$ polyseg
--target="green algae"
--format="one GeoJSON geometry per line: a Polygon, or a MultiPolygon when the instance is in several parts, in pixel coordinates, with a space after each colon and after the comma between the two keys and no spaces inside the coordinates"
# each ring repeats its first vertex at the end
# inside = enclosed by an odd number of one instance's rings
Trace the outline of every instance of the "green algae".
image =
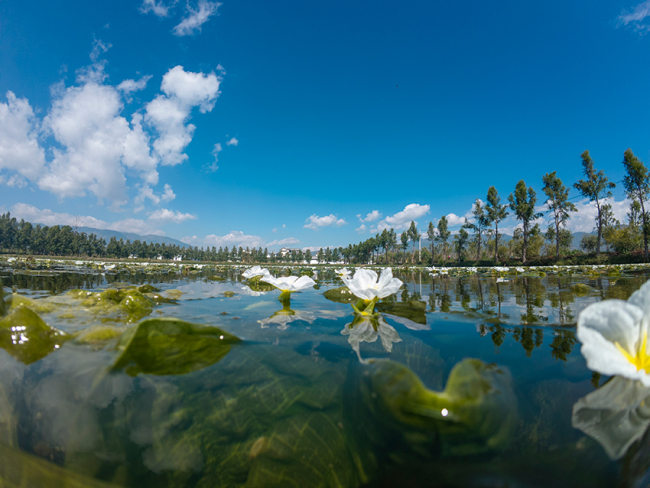
{"type": "Polygon", "coordinates": [[[124,333],[118,342],[117,348],[120,353],[111,370],[125,369],[127,374],[134,376],[140,373],[158,375],[179,375],[205,368],[219,361],[229,353],[232,344],[240,342],[238,338],[216,327],[202,325],[171,318],[154,318],[144,320],[124,333]]]}
{"type": "Polygon", "coordinates": [[[15,358],[25,364],[31,364],[41,359],[62,346],[71,337],[66,334],[49,326],[40,318],[36,312],[25,306],[19,306],[12,309],[10,313],[0,320],[0,347],[6,351],[15,358]]]}

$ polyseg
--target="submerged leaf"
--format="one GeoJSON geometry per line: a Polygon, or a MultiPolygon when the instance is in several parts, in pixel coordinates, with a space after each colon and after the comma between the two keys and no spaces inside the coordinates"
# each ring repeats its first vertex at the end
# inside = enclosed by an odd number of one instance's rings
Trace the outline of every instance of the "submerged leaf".
{"type": "Polygon", "coordinates": [[[4,299],[4,292],[3,287],[1,281],[0,284],[0,317],[2,317],[7,314],[6,305],[4,299]]]}
{"type": "Polygon", "coordinates": [[[400,302],[379,302],[376,306],[377,311],[404,318],[421,325],[426,325],[426,317],[425,312],[427,307],[425,301],[410,300],[412,301],[400,302]]]}
{"type": "Polygon", "coordinates": [[[0,320],[0,348],[5,349],[11,356],[28,365],[41,359],[60,347],[70,337],[62,332],[50,327],[31,309],[21,306],[12,310],[10,314],[0,320]]]}
{"type": "Polygon", "coordinates": [[[353,366],[357,369],[351,377],[357,384],[351,387],[351,410],[357,414],[355,421],[361,435],[369,437],[373,444],[384,444],[385,449],[395,442],[395,436],[401,439],[401,444],[413,451],[428,456],[458,456],[471,455],[503,448],[507,446],[517,421],[517,402],[513,391],[510,373],[506,370],[475,359],[466,359],[455,365],[450,374],[445,388],[441,393],[427,389],[415,373],[401,364],[388,360],[375,360],[353,366]]]}
{"type": "Polygon", "coordinates": [[[115,485],[84,476],[27,453],[4,446],[0,444],[0,487],[7,488],[44,487],[53,488],[118,488],[115,485]]]}
{"type": "Polygon", "coordinates": [[[118,342],[117,348],[122,352],[111,369],[116,370],[126,367],[126,373],[134,377],[140,373],[159,375],[179,375],[202,369],[223,359],[230,350],[231,344],[241,342],[238,338],[216,327],[191,323],[172,318],[157,318],[144,320],[124,333],[118,342]]]}

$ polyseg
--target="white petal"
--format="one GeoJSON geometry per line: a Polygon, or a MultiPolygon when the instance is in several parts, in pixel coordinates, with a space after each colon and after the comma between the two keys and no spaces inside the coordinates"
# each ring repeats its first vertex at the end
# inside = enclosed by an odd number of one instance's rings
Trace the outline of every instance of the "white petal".
{"type": "Polygon", "coordinates": [[[367,289],[375,286],[378,278],[377,274],[374,270],[362,269],[358,269],[353,278],[354,281],[360,289],[367,289]]]}
{"type": "Polygon", "coordinates": [[[650,279],[629,297],[628,303],[638,306],[643,311],[644,315],[650,315],[650,279]]]}
{"type": "Polygon", "coordinates": [[[635,379],[639,377],[636,366],[631,363],[616,347],[613,342],[608,341],[598,330],[584,327],[578,329],[577,336],[582,343],[581,352],[585,358],[589,369],[608,375],[620,375],[628,378],[635,379]]]}
{"type": "Polygon", "coordinates": [[[379,298],[385,298],[397,292],[402,287],[403,283],[402,281],[396,278],[392,278],[390,282],[382,289],[380,290],[379,295],[378,293],[379,298]]]}
{"type": "Polygon", "coordinates": [[[313,279],[308,276],[302,276],[296,280],[293,284],[294,291],[296,291],[307,288],[313,287],[316,283],[313,279]]]}
{"type": "Polygon", "coordinates": [[[621,300],[606,300],[586,307],[578,316],[577,329],[578,338],[585,343],[581,336],[582,329],[592,329],[600,333],[605,339],[613,344],[616,342],[627,351],[636,356],[636,346],[640,336],[643,311],[637,306],[621,300]]]}

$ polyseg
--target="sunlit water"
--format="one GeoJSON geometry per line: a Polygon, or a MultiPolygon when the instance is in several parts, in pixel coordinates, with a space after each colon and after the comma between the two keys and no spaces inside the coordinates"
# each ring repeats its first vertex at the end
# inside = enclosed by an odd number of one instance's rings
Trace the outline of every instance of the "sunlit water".
{"type": "Polygon", "coordinates": [[[464,487],[645,486],[650,457],[650,440],[642,432],[620,460],[611,461],[601,444],[572,426],[572,406],[607,381],[587,369],[574,333],[577,315],[585,306],[607,298],[626,299],[648,279],[646,271],[625,272],[616,277],[585,275],[433,277],[421,272],[395,273],[405,284],[399,293],[377,305],[382,314],[377,329],[368,323],[354,324],[350,296],[337,290],[343,285],[333,272],[316,272],[317,288],[293,294],[289,305],[278,302],[278,290],[259,294],[246,287],[238,269],[208,268],[181,273],[177,268],[135,266],[121,271],[58,265],[5,265],[0,272],[6,296],[14,293],[36,300],[29,305],[51,329],[0,330],[0,397],[0,486],[128,486],[132,487],[293,486],[455,486],[464,487]],[[410,409],[404,418],[374,404],[384,398],[368,384],[378,362],[364,363],[370,358],[388,358],[411,369],[430,390],[442,391],[453,367],[467,357],[498,364],[502,376],[512,375],[513,397],[501,396],[503,417],[490,419],[489,428],[509,435],[490,436],[444,418],[422,420],[410,409]],[[151,284],[161,291],[146,289],[148,307],[90,303],[88,292],[151,284]],[[171,336],[157,324],[129,336],[119,336],[146,318],[168,317],[219,328],[224,334],[191,330],[171,336]],[[74,296],[66,292],[72,289],[86,290],[74,296]]]}

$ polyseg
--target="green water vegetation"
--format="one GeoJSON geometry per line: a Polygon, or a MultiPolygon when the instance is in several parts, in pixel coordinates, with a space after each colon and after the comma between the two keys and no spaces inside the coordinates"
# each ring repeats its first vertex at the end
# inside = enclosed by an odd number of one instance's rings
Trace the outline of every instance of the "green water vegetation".
{"type": "Polygon", "coordinates": [[[259,279],[243,280],[243,267],[152,265],[148,263],[80,264],[73,268],[63,260],[0,260],[2,300],[0,328],[0,486],[159,486],[163,488],[295,486],[349,487],[395,485],[400,480],[411,486],[476,486],[488,479],[499,485],[535,486],[535,475],[544,472],[546,486],[615,486],[619,475],[599,444],[571,428],[571,405],[593,390],[592,379],[579,354],[574,324],[581,308],[606,298],[627,299],[650,275],[646,265],[553,267],[536,266],[422,269],[414,265],[395,271],[401,286],[376,301],[374,315],[353,314],[356,287],[328,268],[268,267],[272,275],[313,276],[321,290],[310,287],[284,301],[280,290],[252,291],[259,279]],[[69,475],[69,484],[58,481],[69,475]]]}

